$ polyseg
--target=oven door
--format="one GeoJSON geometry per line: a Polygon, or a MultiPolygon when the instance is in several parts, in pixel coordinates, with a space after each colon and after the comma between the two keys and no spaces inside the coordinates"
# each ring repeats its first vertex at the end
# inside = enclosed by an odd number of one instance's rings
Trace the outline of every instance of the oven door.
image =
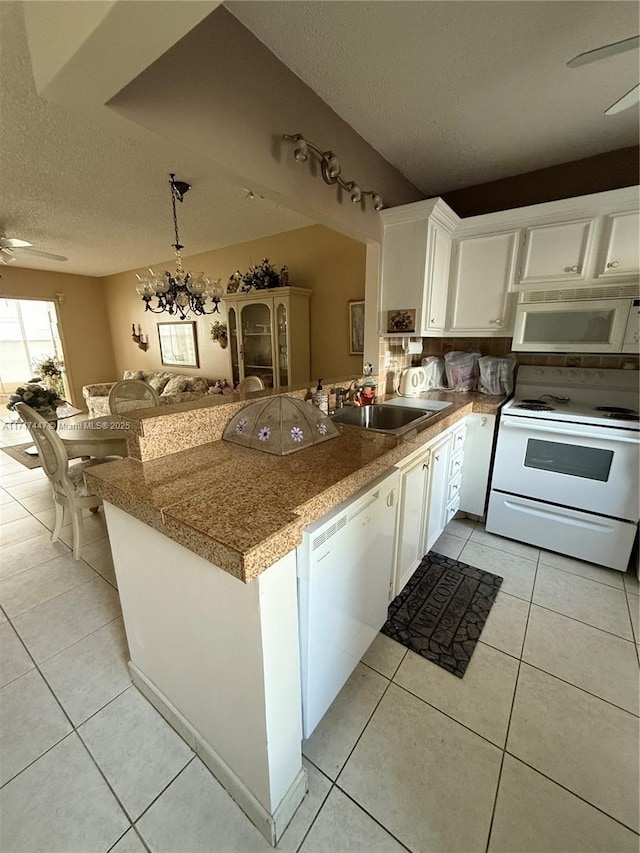
{"type": "Polygon", "coordinates": [[[500,422],[493,474],[492,489],[612,517],[637,522],[640,514],[638,482],[639,456],[639,435],[631,431],[525,417],[503,416],[500,422]]]}

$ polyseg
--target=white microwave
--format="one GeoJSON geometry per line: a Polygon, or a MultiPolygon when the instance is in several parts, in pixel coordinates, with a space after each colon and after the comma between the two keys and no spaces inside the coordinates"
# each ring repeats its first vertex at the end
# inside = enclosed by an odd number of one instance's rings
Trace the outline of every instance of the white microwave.
{"type": "MultiPolygon", "coordinates": [[[[535,352],[618,353],[628,352],[637,354],[639,347],[638,338],[640,298],[592,298],[588,299],[573,299],[566,301],[526,301],[517,305],[512,349],[516,351],[535,352]]],[[[535,294],[526,294],[529,299],[535,294]]]]}

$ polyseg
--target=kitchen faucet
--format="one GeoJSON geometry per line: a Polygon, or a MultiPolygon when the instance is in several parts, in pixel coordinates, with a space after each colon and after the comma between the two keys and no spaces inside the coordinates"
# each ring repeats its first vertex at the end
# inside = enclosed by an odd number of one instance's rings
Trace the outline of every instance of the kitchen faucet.
{"type": "Polygon", "coordinates": [[[352,380],[347,388],[339,387],[335,388],[336,398],[335,408],[337,409],[341,408],[350,401],[353,402],[353,398],[354,392],[360,380],[355,379],[352,380]]]}

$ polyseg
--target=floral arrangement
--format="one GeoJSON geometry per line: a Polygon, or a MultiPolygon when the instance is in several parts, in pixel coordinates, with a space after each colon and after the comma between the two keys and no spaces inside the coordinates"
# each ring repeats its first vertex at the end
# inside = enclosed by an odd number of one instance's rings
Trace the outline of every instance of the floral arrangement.
{"type": "Polygon", "coordinates": [[[284,265],[278,273],[275,267],[271,264],[268,258],[264,258],[260,264],[251,266],[247,272],[242,277],[242,283],[241,288],[242,292],[248,292],[254,289],[258,290],[265,289],[269,289],[288,285],[288,268],[284,265]]]}
{"type": "Polygon", "coordinates": [[[46,388],[39,384],[33,383],[27,383],[26,385],[18,387],[14,393],[10,397],[6,408],[10,410],[15,410],[15,404],[21,402],[26,404],[43,416],[55,414],[56,409],[60,404],[65,402],[57,391],[46,388]]]}
{"type": "Polygon", "coordinates": [[[228,332],[226,323],[218,321],[216,321],[210,325],[210,332],[211,338],[214,342],[218,342],[223,349],[228,345],[228,332]]]}
{"type": "Polygon", "coordinates": [[[64,368],[63,362],[54,356],[46,356],[40,359],[34,359],[32,363],[35,377],[34,381],[43,381],[44,385],[52,390],[57,391],[60,395],[64,394],[63,374],[64,368]]]}

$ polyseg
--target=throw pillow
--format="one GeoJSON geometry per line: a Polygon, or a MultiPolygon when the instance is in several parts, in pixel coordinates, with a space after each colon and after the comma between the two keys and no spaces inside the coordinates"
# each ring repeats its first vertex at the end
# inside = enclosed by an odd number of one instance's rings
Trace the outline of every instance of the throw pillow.
{"type": "Polygon", "coordinates": [[[165,387],[172,377],[172,374],[159,372],[150,374],[148,379],[146,380],[151,387],[159,394],[161,394],[165,387]]]}
{"type": "Polygon", "coordinates": [[[144,372],[141,370],[125,370],[123,375],[123,379],[126,380],[131,379],[135,379],[144,380],[144,372]]]}
{"type": "Polygon", "coordinates": [[[206,379],[202,377],[194,377],[191,381],[191,390],[195,392],[202,392],[207,393],[209,385],[206,379]]]}
{"type": "Polygon", "coordinates": [[[173,375],[164,388],[162,392],[162,396],[168,396],[184,392],[187,388],[190,382],[190,378],[182,375],[173,375]]]}

